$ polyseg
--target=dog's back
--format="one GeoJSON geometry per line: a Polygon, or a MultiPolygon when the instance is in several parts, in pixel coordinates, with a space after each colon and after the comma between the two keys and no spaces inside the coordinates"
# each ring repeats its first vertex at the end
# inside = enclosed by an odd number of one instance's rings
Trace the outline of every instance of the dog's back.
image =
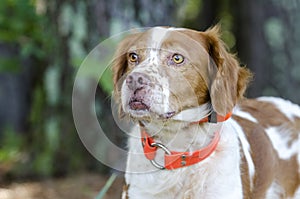
{"type": "Polygon", "coordinates": [[[300,107],[280,98],[268,97],[263,97],[255,100],[244,100],[236,108],[234,119],[242,129],[245,135],[239,135],[241,145],[243,150],[242,154],[244,154],[242,158],[244,160],[241,166],[244,173],[243,178],[243,192],[245,196],[250,195],[255,199],[260,198],[274,199],[279,198],[292,198],[296,199],[300,198],[300,191],[299,187],[300,179],[300,116],[300,107]],[[250,190],[254,190],[253,194],[250,190]]]}

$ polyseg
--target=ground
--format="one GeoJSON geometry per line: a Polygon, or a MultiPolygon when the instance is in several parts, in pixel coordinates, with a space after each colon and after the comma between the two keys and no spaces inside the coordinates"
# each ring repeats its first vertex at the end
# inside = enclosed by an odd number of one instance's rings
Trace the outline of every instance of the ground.
{"type": "MultiPolygon", "coordinates": [[[[61,179],[54,179],[36,182],[17,182],[7,185],[0,185],[0,199],[95,199],[99,192],[106,182],[109,176],[103,176],[96,174],[81,174],[74,176],[61,179]]],[[[115,178],[117,179],[114,182],[103,199],[120,199],[123,182],[123,176],[115,178]]]]}

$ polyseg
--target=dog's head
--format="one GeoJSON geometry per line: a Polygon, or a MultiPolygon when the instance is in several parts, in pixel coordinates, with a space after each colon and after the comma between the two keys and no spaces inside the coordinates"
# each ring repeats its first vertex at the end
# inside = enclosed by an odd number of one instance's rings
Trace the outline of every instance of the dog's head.
{"type": "Polygon", "coordinates": [[[116,53],[113,65],[114,92],[115,98],[120,99],[121,112],[128,114],[133,118],[142,119],[152,118],[161,119],[170,119],[184,111],[198,107],[204,104],[210,104],[214,111],[221,115],[225,115],[232,110],[238,100],[242,97],[251,73],[246,69],[241,67],[233,54],[229,54],[224,44],[220,39],[218,26],[204,32],[200,32],[188,29],[182,29],[162,27],[156,27],[143,32],[130,35],[125,38],[120,44],[116,53]]]}

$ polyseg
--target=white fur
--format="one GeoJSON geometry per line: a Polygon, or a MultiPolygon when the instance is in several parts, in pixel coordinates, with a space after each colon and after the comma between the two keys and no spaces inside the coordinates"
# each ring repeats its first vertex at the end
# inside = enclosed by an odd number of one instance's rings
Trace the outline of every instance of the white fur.
{"type": "Polygon", "coordinates": [[[197,107],[188,109],[182,111],[178,114],[173,117],[172,119],[175,120],[190,122],[195,122],[199,121],[203,118],[208,116],[211,112],[212,109],[211,104],[207,103],[197,107]]]}
{"type": "MultiPolygon", "coordinates": [[[[295,193],[294,198],[295,199],[299,199],[300,197],[300,188],[299,186],[295,193]]],[[[287,198],[290,199],[294,199],[292,198],[287,198]]]]}
{"type": "Polygon", "coordinates": [[[251,121],[255,123],[259,123],[258,122],[252,115],[247,112],[243,111],[242,111],[238,106],[234,108],[234,112],[233,113],[238,116],[246,119],[251,121]]]}
{"type": "Polygon", "coordinates": [[[266,195],[266,199],[282,199],[282,197],[286,198],[284,191],[284,189],[275,182],[273,182],[268,190],[266,195]]]}
{"type": "MultiPolygon", "coordinates": [[[[248,165],[248,169],[250,180],[250,190],[254,189],[253,188],[253,182],[255,174],[255,168],[254,163],[251,156],[251,150],[250,145],[241,127],[238,123],[234,122],[233,124],[233,128],[236,132],[238,136],[241,143],[242,149],[246,160],[248,165]]],[[[234,112],[237,113],[239,112],[234,112]]]]}
{"type": "MultiPolygon", "coordinates": [[[[160,59],[159,54],[163,40],[166,36],[169,31],[169,29],[159,27],[155,27],[152,31],[151,39],[149,40],[148,45],[150,49],[149,58],[149,63],[146,63],[153,67],[160,67],[159,62],[160,59]]],[[[157,71],[157,75],[159,75],[158,80],[159,78],[162,86],[163,100],[163,113],[164,113],[168,112],[170,107],[169,100],[170,93],[169,88],[169,84],[168,79],[164,77],[157,71]]],[[[154,110],[158,112],[161,110],[154,110]]]]}
{"type": "Polygon", "coordinates": [[[160,61],[159,53],[161,49],[161,45],[163,40],[169,31],[169,29],[158,27],[157,27],[152,30],[151,38],[148,42],[148,46],[150,51],[149,56],[149,60],[150,64],[155,65],[159,65],[159,59],[160,61]]]}
{"type": "Polygon", "coordinates": [[[289,146],[289,142],[291,138],[288,136],[289,135],[282,132],[290,130],[285,128],[287,127],[271,127],[267,129],[266,130],[267,134],[269,137],[276,151],[277,151],[280,158],[285,160],[289,159],[294,155],[300,152],[300,139],[294,141],[291,146],[289,146]]]}

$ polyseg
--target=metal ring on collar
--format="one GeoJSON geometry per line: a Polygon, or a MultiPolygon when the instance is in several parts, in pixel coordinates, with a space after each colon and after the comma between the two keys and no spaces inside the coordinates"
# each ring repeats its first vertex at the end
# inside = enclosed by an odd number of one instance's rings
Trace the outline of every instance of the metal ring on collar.
{"type": "MultiPolygon", "coordinates": [[[[152,148],[153,147],[156,147],[162,149],[165,153],[166,154],[171,155],[171,151],[165,146],[163,144],[157,143],[151,143],[152,148]]],[[[152,164],[152,165],[161,170],[164,170],[165,168],[165,167],[159,164],[154,160],[150,160],[150,161],[152,164]]]]}

